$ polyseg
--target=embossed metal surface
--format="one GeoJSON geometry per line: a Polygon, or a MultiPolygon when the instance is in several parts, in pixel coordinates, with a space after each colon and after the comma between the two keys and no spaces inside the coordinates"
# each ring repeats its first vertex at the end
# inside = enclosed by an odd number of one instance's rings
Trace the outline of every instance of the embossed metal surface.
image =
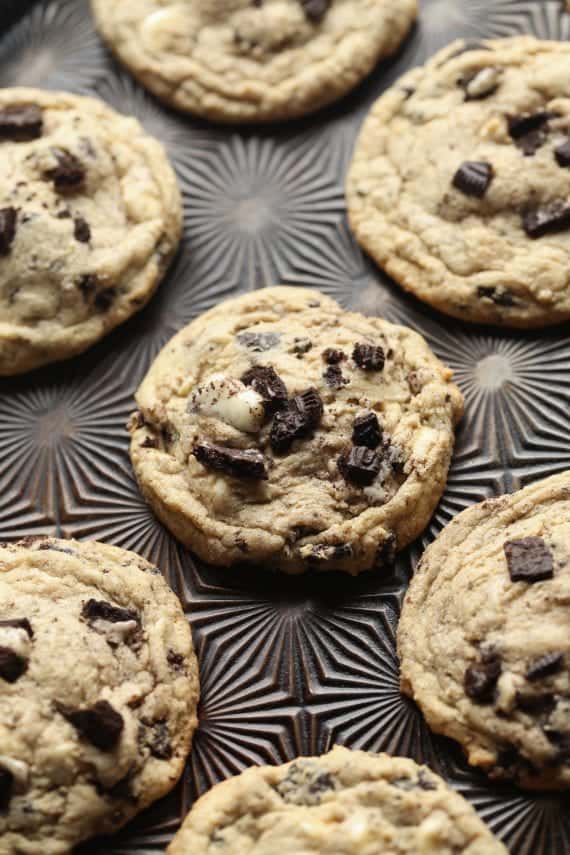
{"type": "Polygon", "coordinates": [[[468,769],[457,747],[428,731],[414,705],[399,695],[394,631],[406,581],[422,548],[451,516],[473,502],[569,467],[570,340],[563,330],[535,334],[505,333],[470,327],[435,314],[401,292],[363,256],[347,229],[343,199],[344,174],[359,124],[375,97],[407,68],[421,62],[450,39],[531,32],[543,37],[570,39],[570,16],[562,12],[562,0],[423,0],[421,20],[395,60],[377,70],[349,99],[305,121],[261,130],[221,129],[167,112],[110,59],[93,30],[85,0],[0,0],[0,86],[33,85],[97,94],[124,113],[133,114],[168,147],[184,193],[186,230],[180,256],[156,296],[144,311],[76,361],[0,383],[0,539],[40,533],[96,538],[136,550],[160,566],[181,598],[193,628],[202,670],[201,724],[182,785],[114,838],[80,848],[85,855],[155,855],[162,852],[194,798],[214,783],[252,763],[278,763],[296,755],[323,751],[335,743],[409,755],[428,762],[465,795],[516,855],[568,855],[570,851],[570,799],[547,794],[537,795],[487,783],[484,776],[468,769]],[[215,570],[199,564],[156,522],[136,489],[127,453],[126,419],[133,407],[133,393],[159,348],[184,324],[226,296],[278,282],[317,287],[350,307],[409,324],[424,334],[440,357],[452,366],[468,401],[446,493],[425,537],[400,558],[393,576],[297,578],[215,570]]]}

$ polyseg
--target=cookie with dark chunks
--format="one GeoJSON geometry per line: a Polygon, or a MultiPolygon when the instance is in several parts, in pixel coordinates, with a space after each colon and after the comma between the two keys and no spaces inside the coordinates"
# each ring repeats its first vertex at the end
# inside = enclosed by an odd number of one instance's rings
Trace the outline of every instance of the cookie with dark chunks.
{"type": "Polygon", "coordinates": [[[354,574],[380,565],[378,557],[389,542],[391,554],[413,540],[425,527],[442,493],[453,448],[454,427],[462,412],[462,397],[451,381],[451,372],[436,359],[418,333],[382,320],[344,311],[336,302],[314,290],[275,286],[220,304],[182,330],[160,353],[136,395],[140,413],[131,421],[131,456],[140,488],[156,513],[175,536],[209,563],[225,565],[252,563],[295,573],[310,569],[343,570],[354,574]],[[324,367],[342,369],[343,383],[331,384],[324,367]]]}
{"type": "Polygon", "coordinates": [[[493,835],[466,800],[426,766],[420,766],[410,759],[337,747],[321,757],[300,757],[282,766],[264,766],[252,768],[217,785],[194,805],[168,849],[168,855],[217,855],[222,852],[243,855],[258,853],[289,855],[320,855],[325,852],[375,855],[389,851],[412,855],[431,852],[441,855],[507,855],[507,850],[493,835]]]}
{"type": "Polygon", "coordinates": [[[379,98],[365,121],[355,150],[347,184],[348,219],[360,244],[401,286],[438,310],[462,320],[522,328],[540,327],[570,320],[570,43],[538,40],[527,35],[474,43],[455,42],[431,58],[424,67],[412,70],[379,98]]]}
{"type": "Polygon", "coordinates": [[[176,109],[224,122],[254,122],[284,120],[307,114],[348,94],[373,68],[380,59],[395,54],[417,15],[417,0],[216,0],[194,0],[184,3],[174,0],[91,0],[97,27],[114,53],[151,92],[176,109]]]}
{"type": "Polygon", "coordinates": [[[157,569],[136,554],[100,543],[33,537],[0,548],[0,851],[7,854],[40,852],[44,855],[68,855],[77,843],[95,835],[110,833],[173,788],[183,769],[197,722],[198,674],[189,626],[178,601],[157,569]]]}
{"type": "Polygon", "coordinates": [[[482,767],[492,778],[513,778],[519,786],[535,789],[570,789],[570,554],[570,470],[538,482],[518,492],[479,503],[456,516],[426,550],[406,596],[400,621],[398,642],[402,689],[418,703],[432,729],[460,742],[471,764],[482,767]]]}
{"type": "Polygon", "coordinates": [[[16,374],[80,353],[146,305],[166,271],[181,235],[181,201],[176,179],[160,143],[147,135],[137,120],[120,115],[98,100],[64,93],[17,88],[0,90],[0,376],[16,374]]]}

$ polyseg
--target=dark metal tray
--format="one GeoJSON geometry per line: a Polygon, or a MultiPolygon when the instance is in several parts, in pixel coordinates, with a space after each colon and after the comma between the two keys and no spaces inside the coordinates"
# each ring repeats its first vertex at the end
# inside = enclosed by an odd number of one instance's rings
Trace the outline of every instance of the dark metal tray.
{"type": "Polygon", "coordinates": [[[493,785],[466,765],[459,750],[447,740],[431,735],[414,705],[399,695],[394,632],[407,579],[422,548],[451,516],[471,503],[569,467],[570,340],[563,330],[528,334],[469,327],[435,314],[399,290],[363,256],[347,229],[343,197],[344,175],[358,128],[373,99],[406,69],[421,62],[450,39],[532,32],[542,37],[570,39],[570,15],[563,14],[561,0],[423,0],[420,22],[395,60],[378,68],[352,97],[308,120],[266,129],[218,128],[167,112],[112,61],[94,32],[86,0],[0,0],[0,86],[33,85],[97,94],[122,112],[134,115],[167,146],[183,189],[186,227],[183,246],[166,282],[146,309],[81,358],[0,384],[0,540],[38,533],[95,538],[139,551],[160,567],[181,598],[192,625],[201,667],[201,723],[181,787],[113,838],[80,848],[91,855],[162,852],[197,794],[250,764],[279,763],[298,754],[324,752],[335,743],[408,755],[430,764],[465,794],[516,855],[570,855],[570,798],[493,785]],[[155,520],[138,492],[129,463],[124,425],[133,407],[133,394],[159,348],[184,324],[226,296],[278,282],[317,287],[349,307],[409,324],[424,334],[440,357],[451,365],[466,396],[467,412],[459,434],[447,490],[426,537],[403,555],[391,577],[368,574],[356,579],[339,576],[291,578],[251,572],[235,573],[209,568],[194,560],[155,520]]]}

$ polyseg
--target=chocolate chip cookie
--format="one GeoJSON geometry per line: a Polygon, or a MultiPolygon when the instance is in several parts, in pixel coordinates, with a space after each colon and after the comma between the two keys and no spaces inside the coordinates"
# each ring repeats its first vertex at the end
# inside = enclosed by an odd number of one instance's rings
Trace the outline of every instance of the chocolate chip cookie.
{"type": "Polygon", "coordinates": [[[21,854],[63,855],[82,839],[115,830],[150,803],[172,789],[182,771],[196,724],[198,677],[189,626],[178,601],[156,569],[134,553],[105,545],[47,538],[29,539],[13,545],[2,544],[0,555],[0,850],[7,855],[21,854]]]}
{"type": "Polygon", "coordinates": [[[407,594],[400,623],[399,638],[403,690],[417,701],[432,728],[461,742],[470,762],[497,778],[512,778],[523,787],[569,789],[570,781],[570,471],[547,478],[514,494],[481,502],[458,515],[426,551],[407,594]]]}
{"type": "Polygon", "coordinates": [[[176,180],[161,144],[147,135],[136,120],[121,116],[98,100],[68,94],[26,89],[4,89],[0,91],[0,375],[15,374],[80,353],[145,305],[160,281],[177,246],[181,231],[181,202],[176,180]]]}
{"type": "Polygon", "coordinates": [[[396,553],[424,529],[443,491],[453,447],[455,425],[462,412],[462,395],[451,382],[451,371],[442,365],[417,333],[379,319],[346,312],[335,301],[313,290],[274,286],[222,303],[183,329],[160,353],[136,395],[139,410],[131,421],[131,457],[141,489],[162,522],[203,560],[227,566],[239,562],[258,563],[288,571],[341,569],[354,574],[376,566],[389,566],[396,553]]]}
{"type": "Polygon", "coordinates": [[[91,0],[98,29],[117,56],[151,92],[178,109],[220,121],[262,121],[288,119],[304,115],[338,99],[356,86],[373,68],[379,59],[395,53],[417,14],[417,0],[192,0],[91,0]]]}
{"type": "Polygon", "coordinates": [[[514,327],[539,327],[570,319],[570,44],[520,36],[498,40],[456,42],[437,54],[422,68],[411,71],[377,101],[362,129],[348,179],[347,192],[350,222],[360,243],[395,280],[422,300],[447,314],[461,319],[514,327]]]}
{"type": "Polygon", "coordinates": [[[507,850],[486,827],[466,800],[426,767],[407,759],[337,747],[322,757],[299,758],[285,765],[253,768],[216,786],[195,804],[168,850],[168,855],[210,855],[228,853],[246,855],[274,855],[292,853],[358,853],[364,855],[383,853],[421,853],[436,852],[440,855],[506,855],[507,850]]]}

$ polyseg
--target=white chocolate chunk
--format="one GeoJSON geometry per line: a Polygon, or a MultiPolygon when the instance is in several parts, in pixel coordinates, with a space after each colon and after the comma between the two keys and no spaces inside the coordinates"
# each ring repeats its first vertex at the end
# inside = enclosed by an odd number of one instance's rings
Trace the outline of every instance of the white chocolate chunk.
{"type": "Polygon", "coordinates": [[[23,658],[29,658],[31,647],[31,641],[26,630],[20,627],[13,627],[5,626],[0,628],[0,646],[9,648],[14,651],[17,655],[23,658]]]}
{"type": "Polygon", "coordinates": [[[478,72],[472,80],[466,85],[465,90],[468,96],[473,99],[482,98],[494,91],[499,82],[501,71],[499,68],[491,67],[487,67],[478,72]]]}
{"type": "Polygon", "coordinates": [[[255,390],[246,386],[239,380],[220,374],[216,374],[211,377],[191,394],[188,406],[189,414],[200,413],[204,415],[216,417],[239,430],[248,433],[254,433],[259,430],[263,422],[265,414],[263,399],[255,390]]]}
{"type": "Polygon", "coordinates": [[[184,7],[180,4],[155,11],[144,19],[140,27],[140,34],[144,46],[151,51],[159,52],[168,50],[177,34],[184,29],[186,14],[184,7]]]}
{"type": "Polygon", "coordinates": [[[27,786],[29,778],[29,768],[27,763],[4,755],[0,755],[0,768],[10,773],[15,781],[17,790],[23,791],[27,786]]]}
{"type": "Polygon", "coordinates": [[[449,823],[445,815],[442,811],[436,811],[422,822],[418,828],[418,852],[425,853],[436,853],[440,851],[442,842],[446,837],[449,823]]]}
{"type": "Polygon", "coordinates": [[[106,636],[107,640],[112,643],[117,644],[123,643],[139,628],[139,624],[134,620],[115,622],[103,620],[96,620],[91,625],[94,630],[106,636]]]}

